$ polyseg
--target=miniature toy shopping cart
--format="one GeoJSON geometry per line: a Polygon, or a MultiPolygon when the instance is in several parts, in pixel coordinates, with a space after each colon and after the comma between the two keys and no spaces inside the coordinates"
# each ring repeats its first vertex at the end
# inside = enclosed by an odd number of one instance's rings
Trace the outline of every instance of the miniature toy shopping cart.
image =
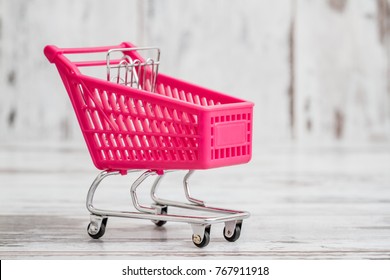
{"type": "Polygon", "coordinates": [[[226,240],[233,242],[239,238],[243,219],[249,217],[249,212],[223,209],[206,206],[204,202],[191,196],[188,181],[194,170],[212,168],[245,163],[249,161],[251,157],[253,103],[249,102],[195,85],[158,73],[160,61],[160,50],[156,48],[138,48],[129,43],[123,43],[117,46],[111,46],[87,48],[59,48],[55,46],[46,46],[44,52],[49,61],[55,63],[71,101],[92,159],[96,167],[102,171],[93,182],[87,196],[87,208],[91,214],[87,232],[94,239],[102,237],[105,231],[108,217],[122,217],[152,220],[157,226],[161,226],[168,221],[189,223],[192,227],[192,242],[199,247],[204,247],[209,243],[211,225],[217,223],[225,223],[223,234],[226,240]],[[125,175],[130,172],[143,172],[132,185],[130,193],[136,212],[115,211],[98,209],[93,206],[94,192],[105,177],[118,174],[125,175]],[[187,203],[160,198],[156,194],[157,188],[165,173],[177,170],[189,170],[183,179],[184,191],[187,203]],[[151,197],[154,203],[148,207],[139,203],[136,190],[143,181],[150,176],[156,176],[151,189],[151,197]],[[218,213],[214,216],[180,215],[167,214],[170,206],[194,210],[218,213]],[[101,58],[90,58],[100,54],[101,58]]]}

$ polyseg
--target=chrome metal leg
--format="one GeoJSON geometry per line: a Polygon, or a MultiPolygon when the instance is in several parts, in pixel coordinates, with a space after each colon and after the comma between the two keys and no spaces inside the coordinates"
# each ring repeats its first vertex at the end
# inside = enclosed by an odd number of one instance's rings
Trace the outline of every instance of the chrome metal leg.
{"type": "MultiPolygon", "coordinates": [[[[104,171],[99,174],[93,182],[87,194],[86,206],[91,215],[91,221],[88,227],[88,234],[93,238],[97,239],[104,235],[108,217],[117,217],[143,219],[147,219],[152,221],[159,226],[163,225],[165,221],[179,222],[183,222],[191,224],[193,231],[192,240],[197,247],[206,247],[210,239],[210,225],[216,223],[225,223],[224,236],[228,241],[232,242],[238,239],[241,230],[242,220],[250,216],[248,212],[211,207],[205,206],[203,201],[191,197],[188,185],[189,177],[194,173],[190,170],[185,176],[183,181],[186,197],[191,203],[185,203],[163,199],[160,198],[156,195],[157,189],[164,175],[161,175],[154,171],[149,170],[142,173],[131,186],[130,192],[133,204],[138,212],[117,211],[100,209],[93,207],[93,201],[94,195],[102,180],[109,176],[122,174],[119,172],[112,172],[104,171]],[[150,192],[152,200],[158,205],[145,206],[140,204],[136,192],[137,188],[151,175],[158,175],[153,184],[150,192]],[[181,215],[167,214],[167,206],[183,208],[194,210],[219,213],[221,214],[217,216],[181,215]]],[[[141,170],[129,170],[128,173],[134,172],[138,172],[141,170]]]]}
{"type": "MultiPolygon", "coordinates": [[[[232,215],[236,214],[241,215],[245,218],[249,217],[249,213],[244,211],[234,210],[205,206],[204,202],[200,200],[192,198],[189,192],[185,192],[188,194],[187,199],[188,197],[192,200],[199,203],[186,203],[165,199],[158,197],[156,193],[159,186],[164,175],[158,175],[152,186],[151,191],[151,197],[154,202],[159,205],[163,205],[183,208],[202,211],[221,213],[232,215]]],[[[189,186],[188,182],[189,178],[195,171],[191,170],[184,176],[183,182],[185,186],[185,190],[189,190],[189,186]]]]}
{"type": "MultiPolygon", "coordinates": [[[[189,170],[187,174],[184,176],[183,180],[183,184],[185,196],[187,200],[193,204],[201,206],[205,206],[204,201],[194,198],[191,196],[189,184],[188,182],[190,177],[195,171],[193,170],[189,170]]],[[[168,200],[159,199],[156,195],[156,191],[159,185],[162,178],[163,178],[164,174],[163,175],[159,175],[157,179],[155,180],[151,189],[151,198],[157,203],[162,204],[160,203],[168,200]]]]}
{"type": "Polygon", "coordinates": [[[164,204],[160,203],[159,199],[156,194],[156,192],[160,183],[160,181],[164,178],[165,174],[161,174],[163,175],[158,175],[153,184],[151,190],[150,195],[153,201],[158,204],[162,205],[164,204]]]}
{"type": "Polygon", "coordinates": [[[86,202],[86,206],[89,211],[89,212],[93,213],[94,212],[93,201],[94,195],[97,188],[101,182],[101,181],[107,177],[113,175],[117,175],[121,173],[119,172],[112,172],[102,171],[102,172],[98,174],[98,175],[93,182],[88,192],[86,202]]]}
{"type": "Polygon", "coordinates": [[[147,178],[151,175],[155,175],[157,173],[149,170],[145,172],[132,184],[130,192],[132,199],[133,204],[136,209],[141,212],[157,214],[155,208],[145,206],[140,204],[137,197],[136,191],[140,184],[147,178]]]}
{"type": "Polygon", "coordinates": [[[190,190],[189,186],[188,181],[190,177],[195,171],[193,170],[189,170],[189,172],[184,176],[183,183],[184,188],[185,192],[185,195],[188,201],[197,205],[205,206],[203,205],[205,205],[203,201],[201,200],[196,199],[192,197],[191,198],[190,190]]]}

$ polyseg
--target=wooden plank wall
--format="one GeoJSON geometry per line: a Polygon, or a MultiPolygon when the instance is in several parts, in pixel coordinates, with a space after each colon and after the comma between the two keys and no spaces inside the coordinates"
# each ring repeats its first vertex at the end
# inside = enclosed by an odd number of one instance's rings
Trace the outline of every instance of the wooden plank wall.
{"type": "Polygon", "coordinates": [[[33,140],[79,141],[81,137],[72,109],[55,68],[47,62],[41,51],[46,44],[71,47],[110,44],[128,40],[140,45],[156,45],[162,48],[162,71],[169,74],[255,102],[255,142],[267,143],[272,141],[310,143],[342,141],[349,142],[390,142],[390,19],[390,0],[277,0],[273,1],[257,0],[202,0],[198,1],[184,0],[143,1],[63,0],[54,2],[49,0],[0,0],[0,142],[33,140]]]}
{"type": "Polygon", "coordinates": [[[353,1],[341,0],[317,1],[299,0],[297,4],[294,20],[295,56],[294,74],[295,72],[295,114],[297,122],[295,127],[296,137],[304,140],[325,138],[330,139],[346,139],[356,141],[381,141],[389,139],[390,102],[389,75],[390,48],[389,41],[390,22],[389,1],[383,0],[371,1],[361,0],[353,1]]]}

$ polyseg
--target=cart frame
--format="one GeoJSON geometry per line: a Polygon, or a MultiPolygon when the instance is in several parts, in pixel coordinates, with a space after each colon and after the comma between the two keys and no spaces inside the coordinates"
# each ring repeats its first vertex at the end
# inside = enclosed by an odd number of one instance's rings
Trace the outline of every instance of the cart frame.
{"type": "Polygon", "coordinates": [[[87,194],[86,205],[91,217],[87,231],[92,238],[97,239],[104,235],[108,217],[119,217],[152,220],[156,226],[163,226],[167,221],[189,223],[193,230],[192,241],[198,247],[206,247],[210,240],[210,229],[212,224],[225,223],[223,235],[227,241],[233,242],[239,239],[243,220],[250,216],[249,212],[206,206],[204,202],[191,196],[189,184],[189,179],[196,169],[206,169],[230,165],[246,163],[251,159],[252,121],[253,103],[210,90],[169,77],[158,72],[160,53],[158,48],[137,48],[129,42],[120,45],[88,48],[59,48],[55,46],[46,46],[44,52],[49,61],[56,65],[72,103],[93,162],[97,168],[103,170],[94,180],[87,194]],[[123,175],[137,172],[142,172],[132,185],[130,191],[133,206],[137,211],[116,211],[96,208],[93,204],[94,195],[103,180],[112,175],[123,175]],[[176,170],[189,170],[183,179],[184,194],[188,202],[173,201],[158,197],[156,193],[159,185],[165,174],[176,170]],[[138,203],[137,189],[149,176],[157,176],[151,188],[150,194],[153,204],[149,206],[138,203]],[[107,81],[82,74],[78,67],[107,66],[107,81]],[[106,60],[80,61],[70,61],[66,55],[72,54],[102,53],[106,53],[106,60]],[[217,213],[209,216],[168,214],[168,207],[176,207],[195,211],[217,213]],[[138,51],[157,49],[157,58],[145,60],[138,51]],[[123,52],[125,58],[118,60],[110,59],[117,52],[123,52]],[[114,82],[111,73],[113,69],[118,72],[114,82]],[[120,111],[122,107],[126,111],[123,118],[120,111]],[[170,89],[169,84],[180,89],[170,89]],[[123,122],[130,119],[129,126],[123,122]],[[158,150],[157,145],[162,145],[162,150],[158,150]],[[132,132],[128,128],[135,125],[132,132]],[[177,130],[180,136],[174,135],[177,130]],[[127,140],[134,136],[134,140],[127,140]]]}

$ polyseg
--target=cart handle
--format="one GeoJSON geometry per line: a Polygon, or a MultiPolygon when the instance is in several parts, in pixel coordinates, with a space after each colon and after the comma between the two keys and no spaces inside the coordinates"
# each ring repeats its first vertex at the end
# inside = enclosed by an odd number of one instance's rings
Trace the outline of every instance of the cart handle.
{"type": "MultiPolygon", "coordinates": [[[[50,63],[55,63],[56,65],[61,67],[62,65],[67,67],[75,73],[79,73],[78,69],[74,66],[77,66],[77,63],[72,63],[65,57],[61,55],[65,54],[69,54],[92,53],[107,52],[111,49],[124,48],[132,48],[135,46],[128,42],[124,42],[119,45],[115,46],[89,47],[90,48],[59,48],[53,45],[47,45],[44,49],[44,53],[50,63]]],[[[86,92],[96,105],[97,110],[101,113],[103,117],[111,126],[114,131],[118,131],[118,126],[107,116],[101,106],[97,101],[81,79],[76,76],[79,83],[82,84],[86,92]]],[[[86,66],[87,65],[92,63],[85,62],[86,66]]],[[[91,64],[96,63],[95,61],[91,64]]],[[[70,90],[67,88],[68,92],[70,90]]]]}
{"type": "Polygon", "coordinates": [[[54,63],[57,56],[57,55],[62,54],[70,54],[91,53],[107,52],[111,49],[124,48],[134,48],[135,46],[129,42],[122,42],[121,44],[112,46],[91,47],[83,48],[60,48],[54,45],[47,45],[44,49],[44,53],[47,58],[50,62],[50,63],[54,63]]]}
{"type": "MultiPolygon", "coordinates": [[[[77,78],[79,83],[82,84],[90,98],[92,99],[96,106],[97,110],[101,113],[104,118],[111,126],[114,131],[118,131],[118,126],[107,116],[99,103],[94,97],[93,95],[86,86],[80,77],[77,77],[80,73],[77,68],[77,66],[85,66],[102,65],[106,64],[106,61],[103,62],[99,61],[70,62],[63,54],[71,54],[94,53],[109,52],[109,50],[114,49],[120,49],[127,50],[136,47],[129,42],[122,42],[121,44],[112,46],[91,47],[83,48],[59,48],[54,45],[47,45],[44,49],[44,53],[50,63],[55,63],[57,67],[61,66],[65,66],[75,74],[77,78]]],[[[139,58],[141,61],[142,59],[140,56],[139,58]]],[[[67,88],[68,92],[70,90],[67,88]]]]}

